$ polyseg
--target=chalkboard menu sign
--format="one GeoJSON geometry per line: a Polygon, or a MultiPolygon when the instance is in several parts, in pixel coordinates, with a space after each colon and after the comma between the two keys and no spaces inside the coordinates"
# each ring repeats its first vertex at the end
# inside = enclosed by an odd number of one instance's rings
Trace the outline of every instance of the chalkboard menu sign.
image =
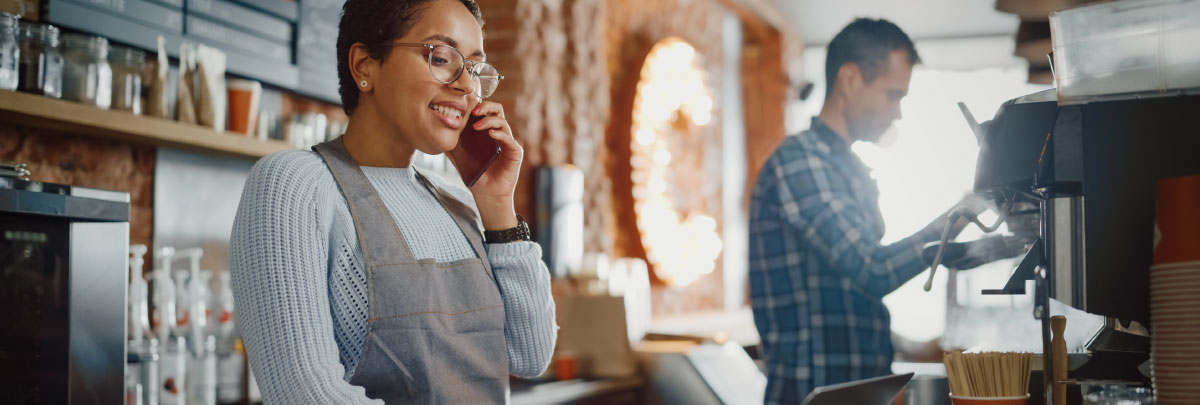
{"type": "Polygon", "coordinates": [[[115,41],[154,52],[160,35],[166,38],[168,55],[177,58],[181,43],[190,42],[218,48],[227,54],[227,73],[256,80],[329,102],[338,102],[336,64],[336,38],[343,0],[43,0],[46,22],[64,27],[105,37],[115,41]]]}
{"type": "Polygon", "coordinates": [[[305,0],[301,9],[298,32],[297,51],[297,64],[300,68],[301,82],[306,84],[313,93],[302,90],[298,90],[304,94],[314,96],[325,93],[338,94],[336,43],[337,45],[338,28],[344,0],[305,0]]]}

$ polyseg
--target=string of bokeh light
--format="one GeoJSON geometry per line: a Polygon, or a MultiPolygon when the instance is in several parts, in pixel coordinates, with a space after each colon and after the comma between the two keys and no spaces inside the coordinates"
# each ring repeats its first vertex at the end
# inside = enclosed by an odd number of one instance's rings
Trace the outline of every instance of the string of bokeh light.
{"type": "Polygon", "coordinates": [[[633,114],[631,158],[634,207],[643,245],[657,276],[671,285],[684,286],[714,270],[722,245],[714,218],[695,208],[683,213],[674,206],[669,192],[698,192],[698,190],[671,190],[667,179],[672,158],[668,140],[670,136],[700,136],[677,129],[680,120],[698,126],[708,125],[712,121],[713,100],[708,91],[695,49],[684,41],[669,37],[655,45],[643,66],[635,100],[633,114]]]}

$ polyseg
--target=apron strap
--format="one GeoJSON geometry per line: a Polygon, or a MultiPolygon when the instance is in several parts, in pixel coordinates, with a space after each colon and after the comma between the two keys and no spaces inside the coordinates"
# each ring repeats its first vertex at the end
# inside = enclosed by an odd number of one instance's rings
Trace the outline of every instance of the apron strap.
{"type": "Polygon", "coordinates": [[[467,204],[457,199],[450,193],[429,180],[414,167],[414,172],[423,185],[428,188],[442,205],[450,214],[472,246],[481,260],[488,275],[494,278],[493,271],[490,265],[482,236],[482,226],[479,221],[476,211],[467,204]]]}
{"type": "Polygon", "coordinates": [[[344,145],[343,138],[339,138],[319,144],[313,147],[326,163],[347,202],[354,224],[359,243],[364,255],[365,264],[370,267],[386,265],[409,264],[416,262],[407,242],[381,198],[360,167],[349,154],[344,145]],[[378,250],[370,247],[374,241],[380,244],[378,250]]]}

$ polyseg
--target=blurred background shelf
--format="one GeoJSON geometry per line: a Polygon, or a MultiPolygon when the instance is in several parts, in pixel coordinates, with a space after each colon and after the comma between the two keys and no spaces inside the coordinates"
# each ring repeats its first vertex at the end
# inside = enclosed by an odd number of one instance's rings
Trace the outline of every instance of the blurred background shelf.
{"type": "Polygon", "coordinates": [[[26,126],[67,131],[76,134],[160,146],[226,155],[255,160],[274,152],[294,148],[286,143],[275,140],[261,141],[234,133],[221,133],[208,128],[145,116],[136,116],[124,111],[104,110],[88,105],[30,94],[6,91],[0,93],[0,121],[26,126]]]}

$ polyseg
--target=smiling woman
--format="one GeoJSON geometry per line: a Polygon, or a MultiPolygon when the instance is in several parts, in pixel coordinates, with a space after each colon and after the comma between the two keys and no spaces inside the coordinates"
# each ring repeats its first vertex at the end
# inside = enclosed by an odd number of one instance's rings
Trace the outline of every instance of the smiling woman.
{"type": "Polygon", "coordinates": [[[232,234],[231,267],[235,296],[250,362],[267,403],[507,403],[509,374],[532,377],[546,368],[555,342],[554,306],[539,246],[529,240],[528,227],[513,210],[513,196],[524,152],[513,137],[502,105],[484,100],[496,89],[502,76],[485,59],[480,11],[472,0],[346,0],[338,40],[338,67],[343,107],[351,117],[344,136],[309,150],[272,154],[256,164],[246,183],[232,234]],[[472,126],[498,142],[503,152],[467,191],[410,168],[415,152],[436,155],[455,150],[470,114],[481,119],[472,126]]]}

